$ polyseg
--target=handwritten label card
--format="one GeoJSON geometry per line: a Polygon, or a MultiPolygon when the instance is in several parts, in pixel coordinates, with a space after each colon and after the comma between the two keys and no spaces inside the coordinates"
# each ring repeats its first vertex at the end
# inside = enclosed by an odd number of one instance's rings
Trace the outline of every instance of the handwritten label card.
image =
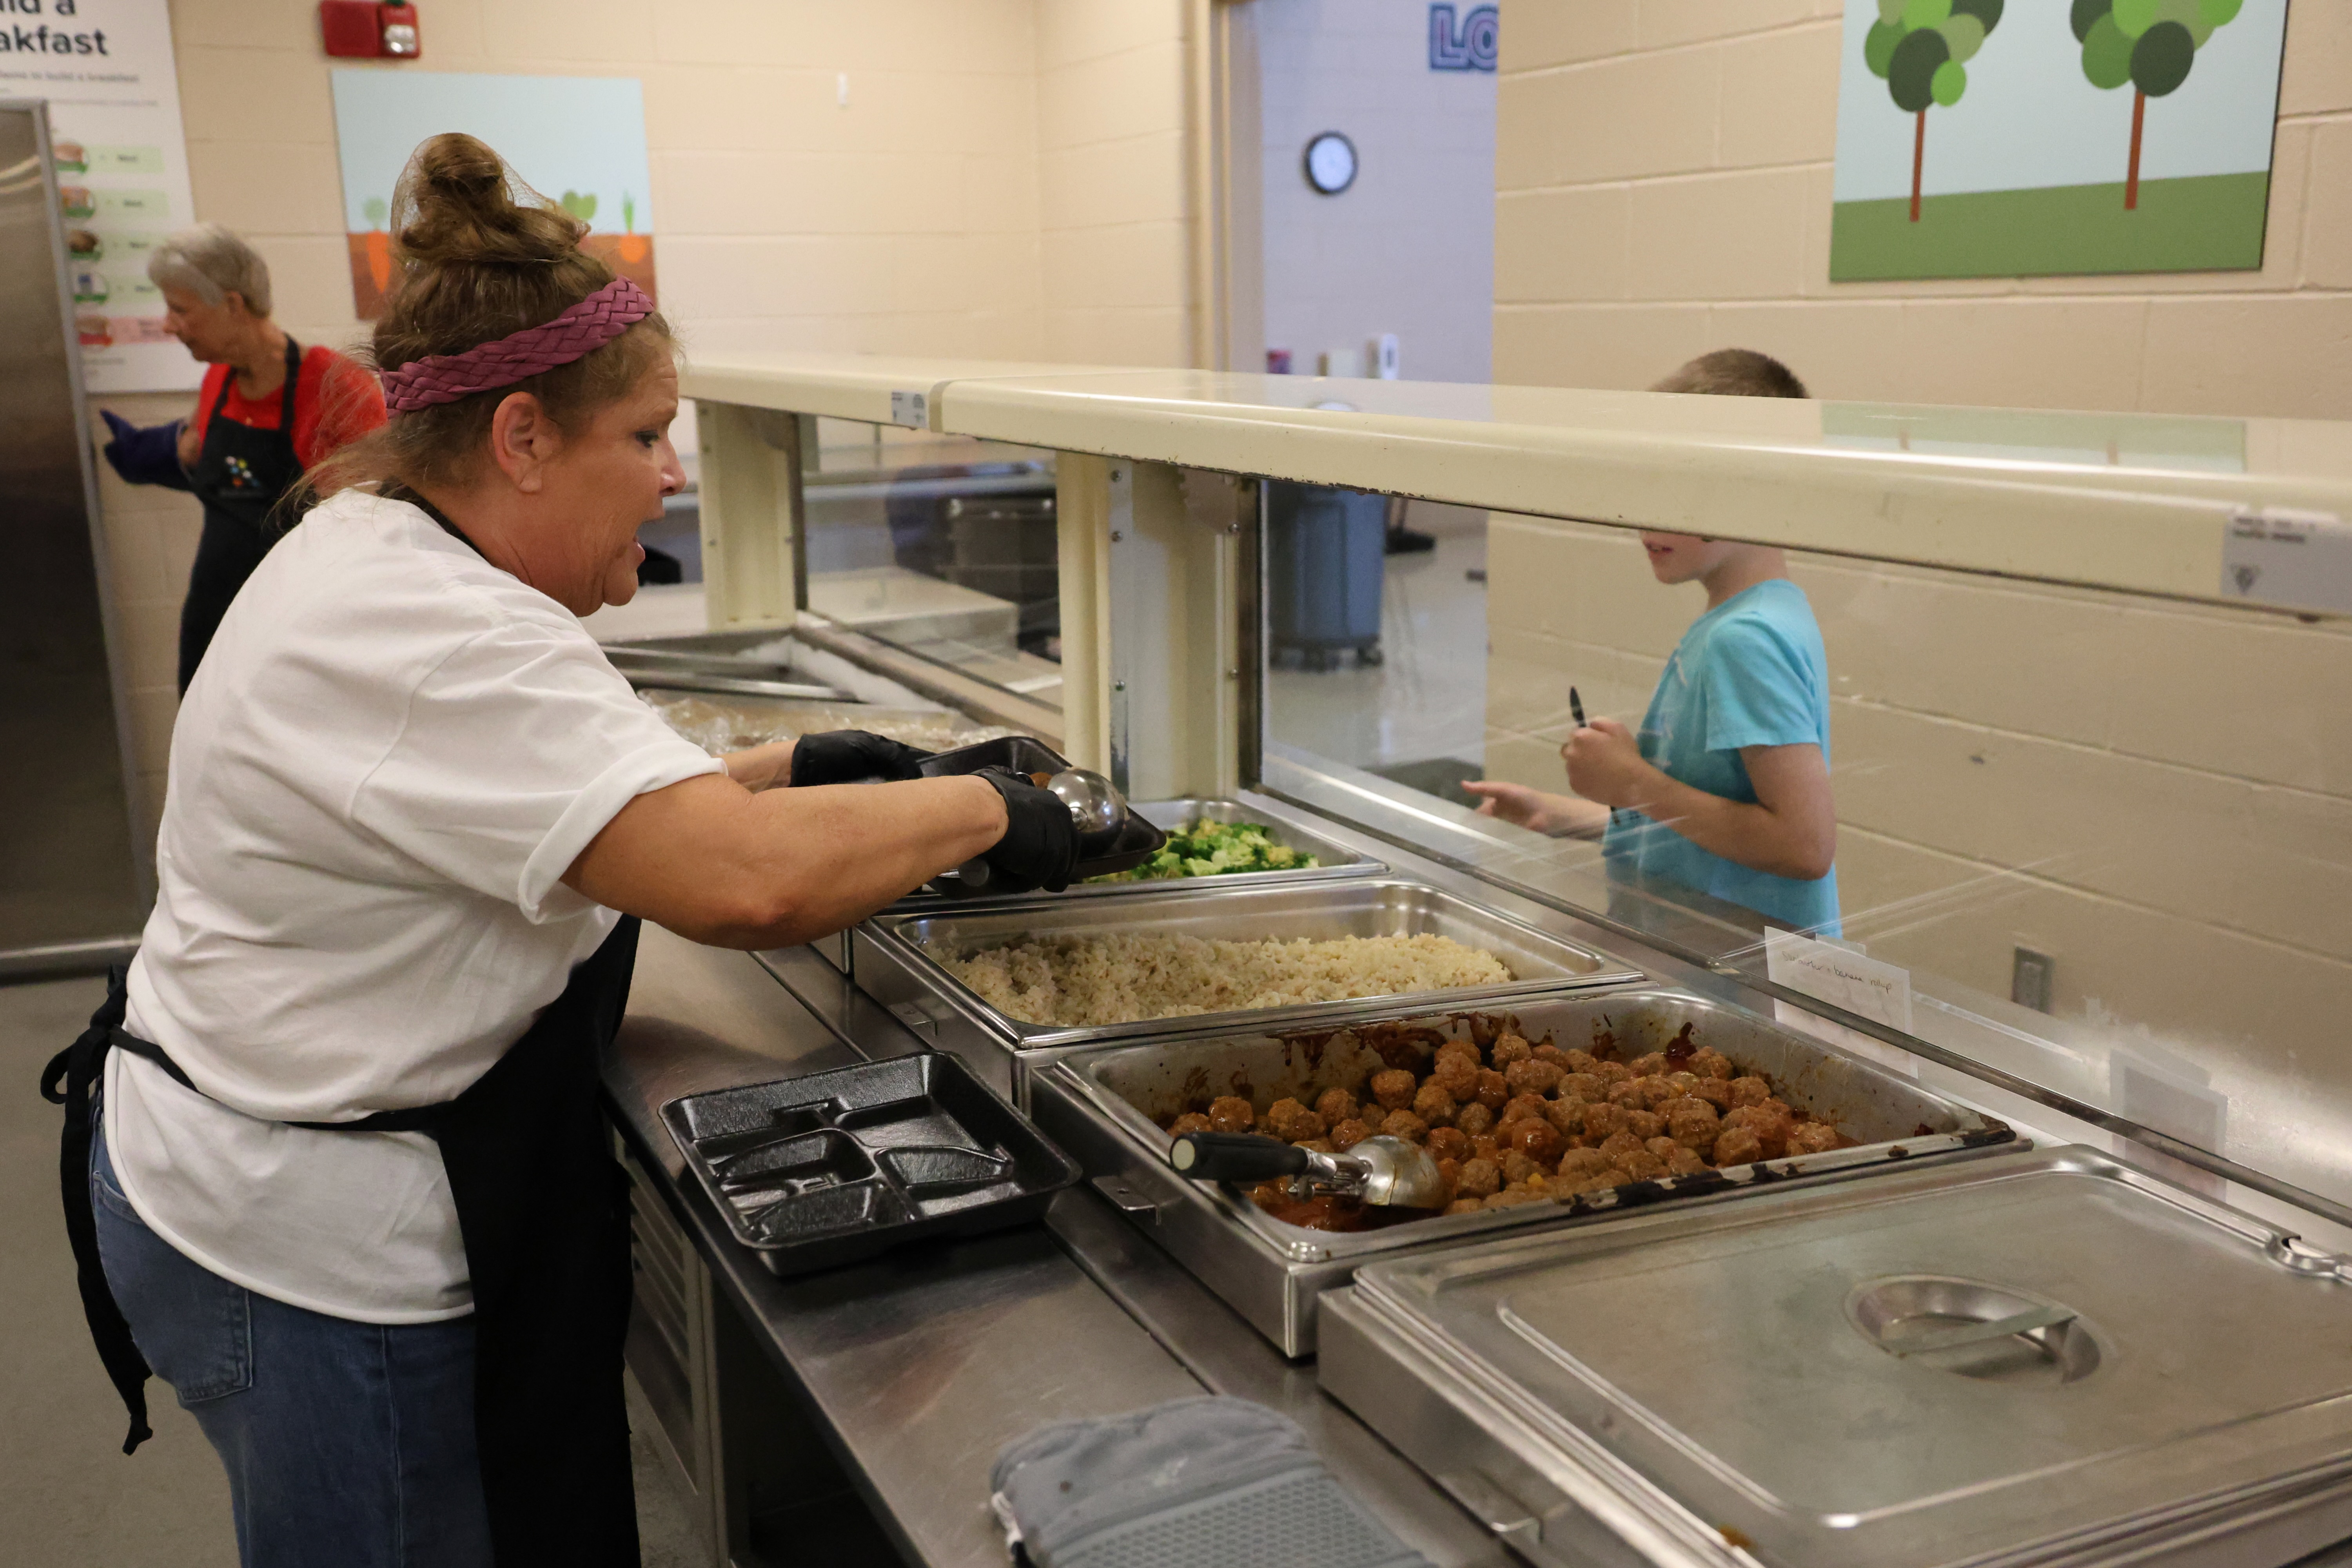
{"type": "MultiPolygon", "coordinates": [[[[1843,944],[1767,929],[1767,970],[1769,980],[1909,1034],[1913,1026],[1912,997],[1906,969],[1868,957],[1843,944]]],[[[1785,1003],[1775,1003],[1776,1017],[1834,1046],[1916,1077],[1918,1064],[1912,1054],[1785,1003]]]]}

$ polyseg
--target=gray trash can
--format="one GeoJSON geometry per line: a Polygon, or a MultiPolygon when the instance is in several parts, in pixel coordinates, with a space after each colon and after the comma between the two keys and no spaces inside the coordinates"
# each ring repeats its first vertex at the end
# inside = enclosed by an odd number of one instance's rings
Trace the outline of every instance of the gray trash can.
{"type": "Polygon", "coordinates": [[[1295,654],[1313,668],[1330,668],[1345,652],[1352,651],[1361,664],[1379,664],[1383,588],[1386,499],[1379,494],[1271,480],[1267,488],[1267,595],[1271,652],[1278,658],[1295,654]]]}

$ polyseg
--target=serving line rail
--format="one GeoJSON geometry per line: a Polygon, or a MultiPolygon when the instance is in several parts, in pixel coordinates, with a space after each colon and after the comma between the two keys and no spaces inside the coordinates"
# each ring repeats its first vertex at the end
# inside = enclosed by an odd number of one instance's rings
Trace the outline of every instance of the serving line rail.
{"type": "MultiPolygon", "coordinates": [[[[1316,1387],[1313,1367],[1292,1365],[1173,1261],[1135,1233],[1103,1198],[1083,1186],[1058,1199],[1045,1226],[951,1245],[904,1249],[877,1261],[798,1279],[778,1279],[730,1237],[723,1216],[691,1181],[658,1113],[670,1099],[922,1049],[922,1042],[807,949],[751,957],[704,949],[650,926],[645,931],[628,1015],[604,1066],[607,1101],[638,1173],[708,1270],[716,1310],[731,1311],[907,1561],[940,1568],[1000,1568],[1005,1550],[985,1502],[993,1457],[1012,1438],[1052,1420],[1112,1414],[1205,1392],[1244,1396],[1281,1410],[1303,1426],[1332,1471],[1396,1533],[1442,1568],[1511,1561],[1486,1528],[1316,1387]],[[823,1019],[796,993],[827,1004],[823,1019]]],[[[760,1424],[721,1414],[722,1432],[760,1424]]],[[[723,1413],[730,1390],[709,1390],[723,1413]]]]}
{"type": "Polygon", "coordinates": [[[2304,556],[2345,549],[2352,507],[2352,426],[2343,422],[1830,402],[820,353],[726,354],[688,367],[681,389],[704,407],[704,468],[734,473],[732,503],[763,503],[714,527],[706,499],[706,533],[744,543],[774,515],[766,455],[793,444],[777,416],[821,415],[1102,458],[1338,485],[1514,513],[1659,528],[2003,576],[2335,614],[2352,613],[2352,600],[2304,556]],[[2267,569],[2240,580],[2231,567],[2261,558],[2267,569]]]}

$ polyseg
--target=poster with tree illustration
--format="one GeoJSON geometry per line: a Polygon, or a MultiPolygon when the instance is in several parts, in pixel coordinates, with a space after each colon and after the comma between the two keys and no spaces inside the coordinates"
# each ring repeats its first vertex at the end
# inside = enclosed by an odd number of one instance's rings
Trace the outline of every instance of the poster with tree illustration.
{"type": "Polygon", "coordinates": [[[1846,0],[1829,270],[1832,281],[2257,268],[2261,266],[2287,0],[1846,0]]]}
{"type": "Polygon", "coordinates": [[[389,205],[401,171],[417,144],[440,132],[459,131],[477,135],[502,154],[525,182],[591,227],[583,247],[651,293],[656,293],[649,174],[641,85],[634,79],[529,77],[414,72],[397,69],[337,69],[332,83],[355,312],[367,321],[379,316],[394,277],[389,205]]]}

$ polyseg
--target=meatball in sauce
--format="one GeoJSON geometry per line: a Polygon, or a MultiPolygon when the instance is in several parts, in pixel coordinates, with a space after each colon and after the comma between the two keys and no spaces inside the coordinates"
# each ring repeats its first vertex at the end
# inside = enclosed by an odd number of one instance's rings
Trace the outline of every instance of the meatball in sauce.
{"type": "MultiPolygon", "coordinates": [[[[1514,1023],[1474,1014],[1449,1021],[1449,1038],[1414,1067],[1415,1037],[1382,1040],[1383,1064],[1352,1081],[1310,1083],[1273,1100],[1262,1112],[1242,1093],[1216,1096],[1162,1120],[1168,1132],[1253,1132],[1341,1157],[1370,1136],[1384,1135],[1423,1146],[1439,1166],[1443,1213],[1571,1201],[1628,1184],[1669,1181],[1765,1160],[1808,1157],[1853,1144],[1833,1127],[1777,1098],[1772,1084],[1697,1039],[1689,1024],[1664,1046],[1628,1056],[1607,1022],[1595,1029],[1590,1048],[1528,1037],[1514,1023]]],[[[1378,1207],[1328,1195],[1300,1199],[1286,1181],[1254,1188],[1252,1200],[1277,1220],[1314,1230],[1352,1230],[1424,1218],[1432,1210],[1378,1207]]]]}

